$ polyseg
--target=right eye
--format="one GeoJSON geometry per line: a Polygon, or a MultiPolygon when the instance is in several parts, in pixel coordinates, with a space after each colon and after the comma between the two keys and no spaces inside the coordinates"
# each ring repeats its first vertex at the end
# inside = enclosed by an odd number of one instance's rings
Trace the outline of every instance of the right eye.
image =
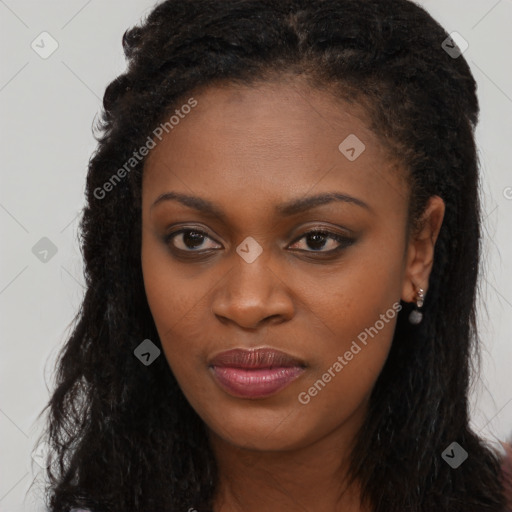
{"type": "Polygon", "coordinates": [[[188,252],[205,252],[219,248],[218,246],[214,247],[205,246],[205,239],[212,240],[205,232],[197,229],[185,228],[169,234],[165,237],[165,241],[170,247],[179,251],[188,252]]]}

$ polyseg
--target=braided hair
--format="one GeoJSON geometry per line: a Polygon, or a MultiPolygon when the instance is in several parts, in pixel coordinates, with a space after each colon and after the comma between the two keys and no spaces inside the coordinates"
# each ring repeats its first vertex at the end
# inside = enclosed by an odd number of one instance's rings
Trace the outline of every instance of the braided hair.
{"type": "Polygon", "coordinates": [[[107,195],[98,192],[179,104],[201,89],[224,83],[255,84],[285,73],[304,76],[313,87],[328,89],[346,101],[364,106],[374,131],[389,152],[405,166],[410,187],[409,224],[414,229],[430,196],[439,195],[447,207],[436,247],[422,324],[412,327],[407,321],[409,303],[399,313],[391,351],[372,393],[367,417],[353,449],[349,474],[361,484],[363,499],[377,512],[499,512],[504,507],[497,455],[469,428],[468,391],[474,361],[479,362],[475,304],[480,255],[481,217],[478,189],[478,164],[474,136],[479,110],[475,81],[463,56],[453,58],[440,46],[449,34],[422,8],[410,0],[166,0],[157,5],[142,23],[125,32],[122,43],[128,64],[126,71],[107,86],[96,131],[97,149],[90,159],[86,187],[86,202],[80,222],[81,248],[85,265],[86,292],[71,333],[59,356],[55,388],[48,404],[47,436],[51,447],[47,501],[51,512],[67,512],[74,507],[87,507],[96,512],[211,510],[218,474],[202,421],[187,402],[164,358],[157,359],[148,372],[133,355],[135,347],[148,337],[161,347],[144,291],[140,258],[141,234],[141,193],[144,159],[138,160],[107,195]],[[455,471],[441,459],[442,451],[455,440],[469,452],[469,459],[455,471]]]}

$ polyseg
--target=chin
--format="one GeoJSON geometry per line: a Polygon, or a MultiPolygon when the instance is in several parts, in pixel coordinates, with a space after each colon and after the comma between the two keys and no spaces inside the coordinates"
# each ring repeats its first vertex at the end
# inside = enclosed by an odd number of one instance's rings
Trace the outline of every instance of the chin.
{"type": "Polygon", "coordinates": [[[312,425],[308,426],[304,421],[297,420],[297,410],[266,410],[256,409],[251,413],[244,408],[239,411],[226,411],[219,415],[219,409],[207,416],[211,419],[206,425],[208,430],[215,436],[232,445],[240,448],[261,451],[283,451],[297,449],[312,443],[320,433],[320,429],[312,425]],[[220,421],[210,421],[216,418],[220,421]]]}

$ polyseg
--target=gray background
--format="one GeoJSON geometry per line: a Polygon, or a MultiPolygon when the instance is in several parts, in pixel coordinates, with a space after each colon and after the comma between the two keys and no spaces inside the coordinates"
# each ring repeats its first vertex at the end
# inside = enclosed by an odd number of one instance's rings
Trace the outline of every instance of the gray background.
{"type": "MultiPolygon", "coordinates": [[[[55,358],[70,331],[69,327],[83,295],[82,265],[77,238],[77,217],[82,207],[87,162],[96,145],[90,129],[106,85],[125,68],[120,39],[124,31],[152,9],[152,0],[73,0],[47,1],[0,0],[1,67],[0,72],[0,131],[1,157],[0,222],[2,245],[0,275],[1,376],[0,397],[0,512],[41,511],[42,470],[31,456],[42,425],[34,421],[49,397],[55,358]],[[58,44],[58,49],[45,60],[30,46],[34,40],[45,52],[51,47],[49,38],[41,43],[40,33],[47,31],[58,44]],[[58,251],[53,256],[32,250],[46,236],[58,251]]],[[[472,395],[472,420],[477,431],[494,443],[512,435],[511,333],[512,323],[512,242],[509,223],[512,216],[512,174],[510,169],[512,140],[512,74],[510,65],[512,0],[424,0],[420,2],[449,32],[457,31],[470,43],[464,54],[477,81],[482,113],[477,138],[482,175],[482,196],[485,212],[484,277],[481,282],[480,330],[485,346],[481,379],[474,383],[472,395]]]]}

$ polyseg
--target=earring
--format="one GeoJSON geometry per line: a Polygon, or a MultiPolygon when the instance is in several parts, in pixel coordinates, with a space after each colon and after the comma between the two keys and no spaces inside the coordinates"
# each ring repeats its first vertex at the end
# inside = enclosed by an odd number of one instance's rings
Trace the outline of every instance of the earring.
{"type": "Polygon", "coordinates": [[[423,306],[424,302],[424,291],[422,288],[418,288],[416,303],[416,309],[412,310],[409,316],[409,322],[414,325],[418,325],[422,320],[424,314],[418,310],[423,306]]]}

